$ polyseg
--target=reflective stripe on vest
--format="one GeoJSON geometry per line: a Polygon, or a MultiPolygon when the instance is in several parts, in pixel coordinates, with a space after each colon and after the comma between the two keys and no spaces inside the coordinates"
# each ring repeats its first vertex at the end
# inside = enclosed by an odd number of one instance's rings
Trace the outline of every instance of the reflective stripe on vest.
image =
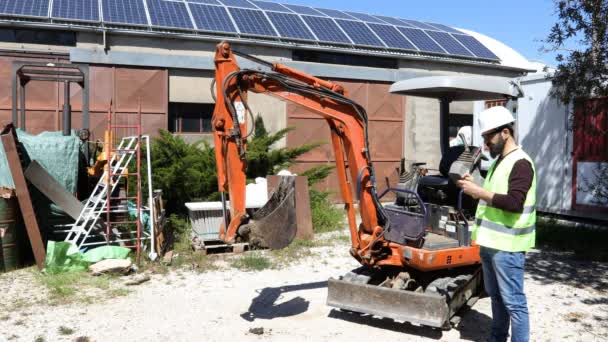
{"type": "Polygon", "coordinates": [[[534,246],[536,217],[535,205],[536,201],[536,173],[534,164],[527,154],[519,148],[509,153],[496,167],[496,161],[492,165],[488,173],[490,177],[485,180],[483,188],[496,194],[504,194],[508,192],[510,174],[516,162],[522,159],[527,160],[531,165],[534,172],[532,183],[524,202],[523,212],[515,213],[489,206],[485,201],[480,200],[477,208],[476,219],[473,229],[472,238],[480,245],[504,251],[526,251],[534,246]]]}

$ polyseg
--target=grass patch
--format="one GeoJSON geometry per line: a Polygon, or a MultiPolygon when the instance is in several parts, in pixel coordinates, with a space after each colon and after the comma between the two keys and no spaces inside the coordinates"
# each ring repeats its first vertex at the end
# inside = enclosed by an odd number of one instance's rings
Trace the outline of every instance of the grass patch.
{"type": "Polygon", "coordinates": [[[42,336],[37,336],[34,341],[37,342],[45,342],[45,338],[42,336]]]}
{"type": "Polygon", "coordinates": [[[564,251],[569,251],[574,252],[575,258],[583,260],[608,261],[608,248],[606,248],[608,241],[608,229],[600,229],[585,227],[575,227],[559,224],[556,220],[543,218],[539,218],[537,223],[536,234],[536,241],[538,246],[547,247],[564,251]]]}
{"type": "Polygon", "coordinates": [[[75,342],[88,342],[92,341],[92,339],[86,336],[80,336],[75,339],[75,342]]]}
{"type": "Polygon", "coordinates": [[[70,327],[60,326],[58,330],[59,334],[62,335],[70,335],[74,333],[74,329],[68,328],[70,327]]]}
{"type": "Polygon", "coordinates": [[[234,260],[231,264],[231,266],[240,270],[247,271],[260,271],[266,269],[271,268],[273,264],[270,259],[259,252],[253,252],[245,253],[244,255],[234,260]]]}
{"type": "Polygon", "coordinates": [[[279,268],[287,266],[291,264],[300,260],[305,257],[312,256],[314,253],[310,250],[315,247],[319,247],[323,242],[322,241],[308,240],[303,240],[297,239],[292,242],[288,247],[278,250],[271,251],[273,258],[275,268],[279,268]]]}
{"type": "Polygon", "coordinates": [[[97,289],[105,291],[111,289],[111,282],[113,277],[109,275],[93,276],[85,272],[69,272],[50,275],[41,273],[36,275],[37,281],[49,290],[49,304],[54,305],[60,305],[76,302],[93,303],[97,297],[89,295],[83,295],[83,293],[89,293],[91,289],[97,289]]]}
{"type": "Polygon", "coordinates": [[[124,288],[114,288],[116,289],[111,289],[109,292],[111,298],[126,296],[130,293],[131,293],[131,290],[124,288]]]}
{"type": "Polygon", "coordinates": [[[343,228],[345,217],[344,210],[338,208],[333,205],[329,199],[331,192],[324,192],[311,189],[310,192],[310,199],[312,222],[314,232],[319,233],[338,230],[343,228]]]}

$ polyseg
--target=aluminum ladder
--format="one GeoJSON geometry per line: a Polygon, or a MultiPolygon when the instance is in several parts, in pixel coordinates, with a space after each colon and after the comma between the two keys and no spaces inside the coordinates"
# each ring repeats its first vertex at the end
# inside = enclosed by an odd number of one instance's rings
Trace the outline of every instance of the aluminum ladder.
{"type": "Polygon", "coordinates": [[[139,136],[130,136],[128,137],[123,137],[119,145],[115,150],[109,161],[107,166],[86,203],[80,213],[78,218],[72,226],[65,240],[75,245],[80,249],[89,237],[92,231],[101,228],[97,224],[100,218],[101,213],[106,212],[107,201],[107,197],[113,193],[121,179],[123,172],[127,167],[137,152],[139,145],[139,136]],[[108,186],[112,187],[108,193],[108,186]],[[108,181],[107,176],[112,178],[108,181]],[[110,174],[107,170],[111,170],[110,174]]]}

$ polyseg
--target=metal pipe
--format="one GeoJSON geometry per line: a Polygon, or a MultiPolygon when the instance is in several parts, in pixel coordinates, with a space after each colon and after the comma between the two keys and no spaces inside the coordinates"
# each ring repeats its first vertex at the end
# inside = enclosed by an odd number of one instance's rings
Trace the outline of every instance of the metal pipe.
{"type": "Polygon", "coordinates": [[[17,112],[18,104],[18,82],[17,84],[18,77],[16,71],[15,65],[13,65],[12,84],[12,122],[15,127],[18,127],[18,116],[17,112]]]}
{"type": "Polygon", "coordinates": [[[19,85],[20,83],[20,104],[21,118],[21,122],[19,127],[24,131],[26,131],[25,116],[25,87],[26,83],[21,80],[20,79],[19,85]]]}
{"type": "Polygon", "coordinates": [[[444,97],[440,99],[440,142],[441,152],[442,156],[446,154],[448,150],[449,144],[449,111],[450,111],[449,107],[451,100],[444,97]]]}
{"type": "Polygon", "coordinates": [[[150,152],[150,135],[145,135],[144,137],[146,141],[146,151],[147,173],[148,178],[149,212],[150,217],[149,221],[150,225],[151,246],[151,250],[149,254],[149,258],[153,261],[157,258],[157,254],[155,251],[155,240],[154,223],[155,217],[152,187],[151,157],[150,152]]]}
{"type": "Polygon", "coordinates": [[[71,127],[71,116],[70,93],[70,82],[64,80],[64,95],[63,118],[63,136],[69,136],[71,127]]]}
{"type": "Polygon", "coordinates": [[[89,100],[89,71],[88,67],[85,69],[81,69],[84,75],[83,80],[82,88],[83,94],[83,102],[82,109],[83,121],[83,125],[82,123],[84,129],[90,129],[90,118],[89,109],[90,105],[89,100]]]}

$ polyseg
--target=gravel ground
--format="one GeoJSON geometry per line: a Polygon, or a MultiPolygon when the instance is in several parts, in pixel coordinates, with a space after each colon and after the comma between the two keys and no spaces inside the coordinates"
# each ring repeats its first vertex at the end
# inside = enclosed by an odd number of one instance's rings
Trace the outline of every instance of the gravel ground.
{"type": "MultiPolygon", "coordinates": [[[[482,341],[488,333],[491,320],[490,299],[482,298],[464,316],[460,325],[449,331],[441,331],[380,318],[347,313],[325,306],[327,278],[341,275],[356,267],[357,263],[349,256],[347,243],[341,240],[332,246],[315,247],[312,255],[281,269],[271,269],[255,272],[247,272],[232,268],[225,261],[221,270],[202,273],[191,271],[175,270],[167,274],[153,274],[152,280],[133,288],[127,295],[108,299],[100,290],[96,295],[101,299],[90,304],[48,305],[47,290],[39,285],[31,269],[0,275],[0,341],[53,341],[73,341],[85,336],[94,341],[351,341],[366,337],[380,340],[435,341],[482,341]]],[[[608,341],[608,263],[575,261],[568,253],[534,250],[528,254],[526,281],[533,341],[608,341]]]]}

